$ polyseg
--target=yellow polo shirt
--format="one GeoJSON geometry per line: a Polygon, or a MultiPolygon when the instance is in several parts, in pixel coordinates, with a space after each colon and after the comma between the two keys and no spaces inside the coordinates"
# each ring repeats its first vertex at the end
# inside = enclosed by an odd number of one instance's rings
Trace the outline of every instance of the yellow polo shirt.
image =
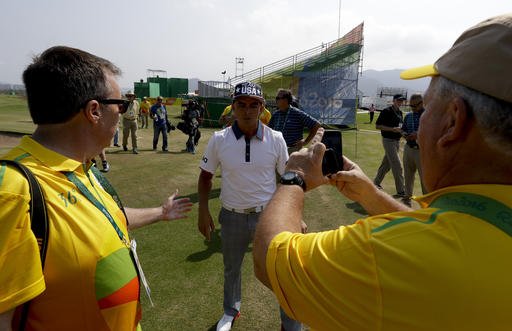
{"type": "MultiPolygon", "coordinates": [[[[271,116],[272,116],[270,111],[265,107],[264,108],[261,114],[260,115],[259,119],[266,125],[270,122],[271,116]]],[[[221,117],[224,116],[229,115],[232,111],[232,105],[227,105],[229,106],[226,106],[221,115],[221,117]]]]}
{"type": "Polygon", "coordinates": [[[8,311],[32,298],[26,330],[135,330],[141,317],[139,297],[139,283],[135,267],[130,257],[128,248],[124,245],[106,216],[82,194],[61,172],[73,172],[108,211],[128,239],[126,220],[122,212],[110,195],[104,190],[91,172],[84,169],[84,165],[43,147],[26,135],[19,145],[1,158],[18,160],[33,172],[43,189],[49,220],[49,238],[44,273],[41,269],[38,247],[30,226],[28,203],[30,198],[27,179],[16,170],[0,163],[0,249],[0,312],[8,311]]]}
{"type": "Polygon", "coordinates": [[[149,111],[151,107],[151,103],[150,102],[146,100],[146,101],[141,102],[140,107],[141,112],[145,114],[149,114],[149,111]]]}
{"type": "Polygon", "coordinates": [[[444,188],[418,199],[424,209],[375,216],[360,220],[350,226],[342,226],[336,230],[302,235],[285,232],[278,235],[271,242],[267,256],[267,268],[272,287],[281,305],[290,317],[301,321],[317,330],[511,330],[510,309],[512,305],[512,208],[512,185],[468,185],[444,188]]]}

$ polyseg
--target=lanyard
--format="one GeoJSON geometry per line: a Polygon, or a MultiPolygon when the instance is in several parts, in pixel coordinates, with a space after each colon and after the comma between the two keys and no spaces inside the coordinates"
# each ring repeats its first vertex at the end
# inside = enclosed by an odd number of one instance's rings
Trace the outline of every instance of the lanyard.
{"type": "Polygon", "coordinates": [[[281,120],[282,116],[279,116],[278,118],[279,120],[277,124],[276,122],[276,131],[284,132],[284,129],[287,123],[288,116],[291,110],[290,108],[289,108],[286,113],[286,115],[281,127],[281,120]]]}
{"type": "Polygon", "coordinates": [[[449,193],[441,196],[435,200],[430,205],[430,207],[444,209],[448,211],[454,211],[471,215],[481,219],[497,227],[512,237],[512,209],[504,204],[491,198],[476,194],[470,193],[461,193],[449,193]]]}
{"type": "Polygon", "coordinates": [[[125,236],[111,215],[105,207],[105,206],[100,203],[93,195],[89,190],[77,177],[73,172],[62,172],[68,179],[70,181],[77,186],[80,191],[94,206],[104,214],[116,232],[122,242],[128,247],[130,246],[125,236]]]}

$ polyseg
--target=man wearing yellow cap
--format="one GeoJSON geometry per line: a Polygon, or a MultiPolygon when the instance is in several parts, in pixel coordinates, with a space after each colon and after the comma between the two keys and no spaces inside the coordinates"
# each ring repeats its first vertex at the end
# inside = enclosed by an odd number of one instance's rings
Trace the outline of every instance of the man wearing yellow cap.
{"type": "Polygon", "coordinates": [[[422,209],[412,210],[378,189],[356,164],[345,158],[344,170],[328,178],[321,174],[321,160],[326,147],[320,142],[324,131],[320,128],[310,147],[292,155],[286,167],[286,174],[293,174],[303,180],[280,185],[259,219],[254,242],[255,273],[262,282],[273,290],[286,313],[316,330],[509,330],[512,290],[510,254],[512,247],[512,89],[512,13],[486,20],[464,32],[450,49],[433,65],[403,72],[401,78],[408,79],[431,76],[432,80],[424,96],[425,109],[420,121],[418,140],[424,184],[429,193],[417,199],[422,209]],[[371,216],[352,225],[318,233],[300,234],[300,228],[303,212],[305,192],[327,183],[334,184],[341,193],[362,205],[371,216]]]}

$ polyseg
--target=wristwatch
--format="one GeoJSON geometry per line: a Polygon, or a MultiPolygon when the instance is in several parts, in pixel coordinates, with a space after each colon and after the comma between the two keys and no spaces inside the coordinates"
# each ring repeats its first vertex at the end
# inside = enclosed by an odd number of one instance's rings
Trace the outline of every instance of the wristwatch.
{"type": "Polygon", "coordinates": [[[298,185],[304,190],[302,191],[306,191],[306,184],[303,178],[296,172],[291,171],[287,171],[282,175],[280,179],[280,183],[284,185],[298,185]]]}

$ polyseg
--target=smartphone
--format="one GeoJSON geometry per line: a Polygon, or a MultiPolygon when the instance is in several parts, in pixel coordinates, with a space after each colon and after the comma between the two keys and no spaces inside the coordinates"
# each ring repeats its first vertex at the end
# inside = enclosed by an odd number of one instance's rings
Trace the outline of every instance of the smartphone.
{"type": "Polygon", "coordinates": [[[322,171],[324,175],[328,175],[333,174],[343,169],[342,144],[342,138],[341,131],[333,130],[325,130],[323,135],[322,142],[327,148],[324,155],[322,162],[322,171]]]}

